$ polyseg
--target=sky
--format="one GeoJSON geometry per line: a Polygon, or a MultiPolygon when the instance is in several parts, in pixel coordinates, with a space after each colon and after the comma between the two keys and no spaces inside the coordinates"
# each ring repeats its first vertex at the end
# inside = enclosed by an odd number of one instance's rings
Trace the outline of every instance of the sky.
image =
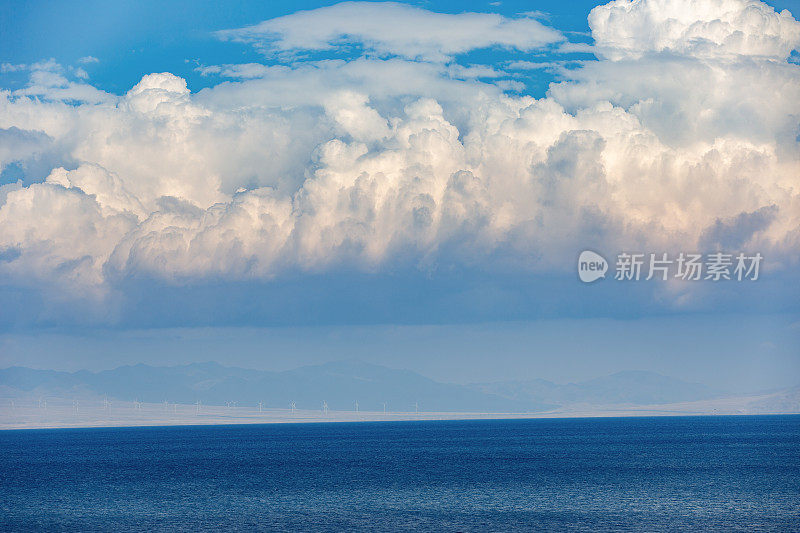
{"type": "Polygon", "coordinates": [[[253,368],[279,369],[351,356],[456,382],[542,377],[564,382],[638,368],[740,390],[800,384],[800,163],[800,4],[749,0],[616,0],[606,4],[595,2],[239,2],[235,8],[211,2],[0,2],[0,366],[95,370],[140,361],[170,365],[206,359],[253,368]],[[706,280],[614,280],[617,260],[625,252],[676,258],[682,253],[763,255],[758,279],[706,280]],[[577,259],[583,250],[598,252],[609,264],[605,278],[583,284],[577,274],[577,259]]]}

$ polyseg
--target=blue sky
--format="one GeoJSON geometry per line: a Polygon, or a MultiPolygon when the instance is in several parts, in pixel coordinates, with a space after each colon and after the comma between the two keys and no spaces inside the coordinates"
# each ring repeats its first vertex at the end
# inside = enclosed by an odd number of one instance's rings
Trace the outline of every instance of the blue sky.
{"type": "MultiPolygon", "coordinates": [[[[31,63],[53,58],[62,65],[82,66],[90,73],[93,85],[118,94],[124,93],[147,73],[167,71],[185,78],[193,92],[218,82],[194,71],[197,62],[208,64],[260,61],[265,59],[252,49],[237,43],[222,42],[213,35],[215,31],[251,25],[264,20],[337,3],[308,1],[240,1],[234,7],[209,0],[164,2],[150,1],[80,1],[67,4],[55,1],[38,1],[22,3],[6,0],[0,3],[3,15],[0,25],[0,48],[3,52],[2,62],[31,63]],[[101,61],[87,65],[79,62],[83,57],[96,57],[101,61]]],[[[587,14],[598,2],[581,0],[568,3],[548,0],[535,2],[515,1],[491,2],[407,2],[436,12],[457,13],[472,11],[498,13],[509,16],[532,11],[541,12],[541,20],[566,33],[572,42],[590,42],[587,14]]],[[[528,81],[531,94],[540,97],[553,77],[549,73],[539,71],[528,81]]],[[[800,10],[800,1],[768,1],[777,10],[787,9],[796,15],[800,10]]],[[[497,50],[473,52],[491,61],[502,58],[505,54],[497,50]]],[[[27,79],[21,76],[4,80],[6,88],[26,83],[27,79]]],[[[574,58],[584,59],[588,54],[574,54],[574,58]]]]}
{"type": "Polygon", "coordinates": [[[0,330],[0,365],[104,368],[156,354],[164,364],[211,359],[260,368],[280,368],[352,356],[458,381],[510,378],[522,372],[563,382],[637,367],[740,389],[800,383],[798,263],[798,110],[797,21],[798,1],[758,4],[765,27],[752,27],[740,0],[719,0],[719,33],[707,15],[672,0],[684,33],[671,35],[666,15],[643,5],[629,12],[593,9],[599,2],[435,2],[355,6],[363,21],[335,2],[239,2],[235,8],[213,2],[54,2],[0,2],[0,140],[0,330]],[[612,262],[619,251],[710,253],[719,250],[765,254],[764,272],[756,283],[578,282],[574,261],[584,248],[599,251],[612,262]],[[175,331],[197,340],[213,332],[210,350],[172,341],[175,331]],[[483,333],[467,347],[462,339],[472,328],[483,333]],[[674,344],[673,331],[698,342],[674,344]],[[482,360],[500,353],[502,363],[493,367],[482,360]],[[429,20],[433,31],[414,34],[429,20]],[[651,344],[655,355],[636,357],[651,344]]]}
{"type": "MultiPolygon", "coordinates": [[[[245,26],[298,11],[332,5],[337,2],[238,1],[235,7],[211,1],[140,2],[128,1],[113,2],[89,1],[66,4],[59,2],[32,2],[23,4],[4,0],[1,41],[4,62],[31,63],[51,58],[64,65],[81,65],[79,59],[90,56],[102,60],[95,64],[84,65],[96,86],[119,94],[125,92],[147,73],[167,71],[186,78],[193,92],[218,82],[202,76],[194,71],[197,62],[208,64],[260,61],[265,59],[250,48],[240,44],[222,42],[213,35],[215,31],[245,26]]],[[[530,11],[541,11],[549,23],[563,31],[588,32],[586,16],[596,2],[572,2],[567,10],[563,2],[516,2],[493,4],[486,2],[408,2],[437,12],[458,13],[469,11],[499,13],[509,15],[530,11]]],[[[589,40],[577,33],[572,36],[577,42],[589,40]]],[[[540,92],[547,86],[534,82],[540,92]]],[[[27,81],[23,78],[15,81],[23,84],[27,81]]]]}

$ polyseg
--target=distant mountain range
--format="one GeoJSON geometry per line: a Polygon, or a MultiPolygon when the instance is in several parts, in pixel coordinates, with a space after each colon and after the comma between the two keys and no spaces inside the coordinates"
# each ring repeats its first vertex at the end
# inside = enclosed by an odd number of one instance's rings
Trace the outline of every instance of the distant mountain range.
{"type": "Polygon", "coordinates": [[[251,406],[263,401],[267,407],[287,408],[293,400],[299,409],[319,409],[324,400],[332,410],[352,410],[357,401],[361,410],[381,411],[385,401],[388,410],[410,412],[417,406],[423,411],[482,412],[538,412],[556,407],[545,403],[504,397],[472,387],[437,382],[410,371],[392,369],[355,360],[349,360],[305,367],[283,372],[262,371],[224,366],[216,363],[200,363],[169,367],[157,367],[141,364],[97,372],[81,371],[72,373],[15,367],[0,370],[0,396],[71,398],[106,396],[110,399],[127,401],[192,403],[199,401],[208,405],[223,405],[229,402],[251,406]]]}
{"type": "Polygon", "coordinates": [[[72,398],[106,396],[110,399],[128,401],[193,403],[197,401],[214,406],[236,401],[238,405],[254,405],[262,401],[266,406],[286,408],[293,400],[300,409],[318,409],[324,400],[332,410],[352,410],[356,401],[362,410],[381,411],[385,402],[390,411],[413,411],[416,405],[423,411],[482,412],[540,412],[573,405],[603,406],[614,405],[646,405],[705,400],[723,396],[719,392],[702,385],[643,371],[628,371],[582,382],[562,385],[543,380],[513,381],[461,385],[441,383],[407,370],[392,369],[356,360],[349,360],[304,367],[284,372],[262,371],[225,366],[211,362],[168,367],[159,367],[140,364],[98,372],[80,371],[75,373],[15,367],[0,370],[0,396],[72,398]]]}

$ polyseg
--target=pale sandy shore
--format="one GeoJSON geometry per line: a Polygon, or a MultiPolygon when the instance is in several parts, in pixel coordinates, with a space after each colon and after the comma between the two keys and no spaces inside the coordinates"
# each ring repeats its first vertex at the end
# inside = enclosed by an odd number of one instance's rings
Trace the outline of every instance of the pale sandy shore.
{"type": "Polygon", "coordinates": [[[106,408],[74,406],[53,406],[52,402],[46,406],[24,407],[18,405],[0,408],[0,430],[15,429],[105,427],[118,427],[202,425],[251,424],[398,421],[423,420],[448,420],[498,418],[529,418],[530,414],[466,413],[410,413],[406,412],[338,411],[276,409],[249,407],[202,406],[180,404],[158,404],[119,402],[106,408]]]}
{"type": "Polygon", "coordinates": [[[800,402],[782,397],[765,395],[647,406],[607,406],[577,405],[552,411],[531,413],[417,412],[334,411],[264,408],[249,406],[214,406],[162,403],[76,401],[54,400],[4,400],[0,410],[0,430],[57,428],[122,427],[200,425],[300,423],[404,421],[445,420],[565,418],[580,417],[679,416],[708,415],[789,414],[800,413],[800,402]]]}

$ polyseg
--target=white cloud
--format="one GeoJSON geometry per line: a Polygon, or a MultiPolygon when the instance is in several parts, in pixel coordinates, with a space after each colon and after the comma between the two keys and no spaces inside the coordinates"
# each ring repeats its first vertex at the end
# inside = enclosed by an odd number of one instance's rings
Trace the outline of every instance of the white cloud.
{"type": "Polygon", "coordinates": [[[22,130],[16,127],[12,127],[7,129],[0,129],[0,169],[4,168],[11,163],[28,161],[33,158],[49,149],[52,139],[41,132],[35,131],[22,130]]]}
{"type": "Polygon", "coordinates": [[[255,63],[249,63],[245,64],[228,64],[222,65],[200,66],[194,70],[205,76],[212,75],[218,75],[223,77],[249,79],[266,77],[273,73],[287,72],[287,67],[279,66],[271,66],[255,63]]]}
{"type": "Polygon", "coordinates": [[[46,182],[19,188],[8,193],[0,213],[0,241],[5,249],[19,249],[19,257],[3,265],[3,276],[20,284],[42,284],[70,294],[85,295],[87,290],[96,293],[103,290],[105,279],[102,271],[110,250],[137,224],[134,215],[111,208],[106,214],[95,196],[91,196],[79,188],[71,186],[66,172],[57,168],[46,182]]]}
{"type": "Polygon", "coordinates": [[[0,64],[0,72],[5,73],[11,72],[15,72],[27,70],[28,66],[25,64],[14,64],[6,62],[0,64]]]}
{"type": "Polygon", "coordinates": [[[561,66],[561,64],[556,62],[544,61],[540,62],[522,61],[512,61],[507,64],[507,68],[514,70],[525,70],[548,69],[557,68],[561,66]]]}
{"type": "Polygon", "coordinates": [[[610,59],[621,59],[635,57],[654,52],[666,52],[697,57],[728,57],[734,55],[757,56],[779,59],[786,59],[792,50],[800,46],[800,25],[787,10],[778,13],[771,7],[757,0],[615,0],[590,11],[589,22],[598,52],[610,59]]]}
{"type": "Polygon", "coordinates": [[[5,72],[30,71],[30,82],[27,87],[15,91],[14,95],[39,96],[52,100],[73,101],[92,103],[109,102],[115,100],[113,96],[99,90],[85,82],[89,74],[82,68],[64,68],[52,58],[48,60],[31,64],[3,64],[0,71],[5,72]],[[71,74],[80,81],[71,81],[66,77],[71,74]]]}
{"type": "Polygon", "coordinates": [[[346,43],[356,43],[377,54],[440,61],[471,50],[496,46],[527,51],[565,40],[560,32],[543,25],[531,17],[510,19],[497,14],[477,13],[446,14],[433,12],[403,4],[390,2],[344,2],[328,7],[299,12],[265,21],[254,26],[217,32],[221,38],[258,44],[266,52],[292,52],[314,50],[331,50],[346,43]]]}
{"type": "MultiPolygon", "coordinates": [[[[389,268],[398,258],[411,259],[423,269],[459,263],[490,267],[499,263],[524,271],[563,271],[584,247],[678,251],[723,238],[764,255],[784,269],[800,263],[800,163],[797,158],[800,68],[776,57],[713,56],[689,46],[678,56],[653,56],[648,42],[621,39],[642,52],[614,56],[616,60],[587,61],[541,99],[504,94],[498,86],[475,79],[503,74],[494,70],[391,58],[308,62],[278,67],[224,65],[215,72],[243,78],[192,94],[183,79],[168,73],[148,74],[121,98],[66,80],[56,66],[35,68],[29,89],[0,92],[0,132],[12,148],[0,150],[0,165],[46,155],[57,161],[44,183],[0,187],[0,249],[20,252],[0,265],[0,274],[19,283],[43,283],[100,294],[120,276],[143,275],[177,281],[200,278],[267,279],[292,271],[320,271],[341,266],[368,271],[389,268]],[[64,96],[82,91],[97,96],[67,103],[64,96]]],[[[289,29],[281,47],[317,46],[330,35],[313,31],[328,12],[338,33],[341,12],[317,10],[306,44],[289,29]]],[[[607,44],[617,23],[607,23],[596,40],[607,44]]],[[[414,17],[439,17],[420,10],[391,5],[387,9],[409,9],[414,17]]],[[[444,52],[457,53],[459,39],[450,39],[444,52]]],[[[662,24],[632,12],[639,24],[662,24]]],[[[737,21],[751,9],[743,3],[737,21]]]]}

